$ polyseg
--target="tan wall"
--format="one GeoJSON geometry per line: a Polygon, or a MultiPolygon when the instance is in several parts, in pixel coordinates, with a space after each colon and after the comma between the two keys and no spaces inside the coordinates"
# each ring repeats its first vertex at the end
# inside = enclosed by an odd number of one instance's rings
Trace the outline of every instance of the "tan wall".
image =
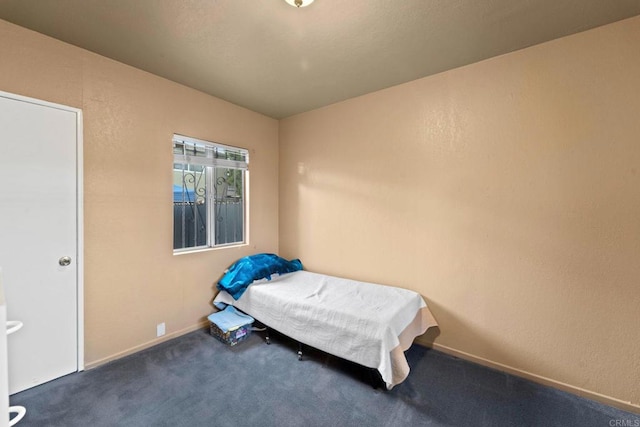
{"type": "Polygon", "coordinates": [[[640,17],[365,96],[281,121],[280,131],[281,152],[278,160],[278,122],[168,81],[21,28],[0,20],[0,89],[84,109],[86,362],[90,365],[155,342],[155,324],[166,321],[169,336],[196,327],[210,309],[214,281],[233,260],[254,251],[278,251],[278,236],[283,256],[300,257],[309,269],[415,289],[424,295],[442,327],[435,346],[583,390],[587,395],[640,404],[640,262],[640,180],[640,96],[640,17]],[[251,149],[251,246],[179,256],[171,255],[171,136],[174,132],[251,149]]]}
{"type": "Polygon", "coordinates": [[[156,324],[165,321],[168,337],[196,328],[211,311],[215,281],[236,258],[258,251],[278,251],[278,123],[274,120],[177,84],[0,20],[0,90],[81,108],[84,114],[85,248],[85,361],[91,365],[156,342],[156,324]],[[171,140],[173,132],[249,149],[251,162],[251,246],[176,256],[172,255],[172,155],[171,140]]]}
{"type": "Polygon", "coordinates": [[[310,270],[410,288],[424,295],[440,324],[440,334],[434,341],[438,348],[557,384],[611,403],[640,405],[640,114],[640,17],[624,21],[288,118],[280,122],[280,254],[299,257],[310,270]]]}

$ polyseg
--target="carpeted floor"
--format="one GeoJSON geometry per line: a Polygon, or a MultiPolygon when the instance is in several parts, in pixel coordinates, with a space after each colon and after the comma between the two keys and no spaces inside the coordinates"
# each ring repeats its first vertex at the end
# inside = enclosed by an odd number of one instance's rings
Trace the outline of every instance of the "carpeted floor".
{"type": "Polygon", "coordinates": [[[272,344],[267,347],[259,333],[252,334],[248,340],[234,347],[227,347],[203,331],[198,331],[88,371],[70,375],[12,396],[10,404],[27,406],[27,414],[17,427],[38,426],[92,427],[107,426],[372,426],[594,426],[600,427],[619,426],[640,427],[640,416],[571,395],[415,345],[406,353],[412,370],[407,380],[390,391],[371,388],[368,371],[364,368],[308,348],[302,361],[297,361],[296,344],[283,337],[272,334],[272,344]]]}

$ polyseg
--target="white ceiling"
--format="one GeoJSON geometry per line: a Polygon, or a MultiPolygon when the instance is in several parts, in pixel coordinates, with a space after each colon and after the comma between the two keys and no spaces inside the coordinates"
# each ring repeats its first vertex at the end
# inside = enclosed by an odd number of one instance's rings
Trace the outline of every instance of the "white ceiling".
{"type": "Polygon", "coordinates": [[[357,96],[640,14],[640,0],[317,0],[308,7],[295,9],[282,0],[0,0],[0,18],[34,30],[202,91],[274,118],[282,118],[357,96]]]}

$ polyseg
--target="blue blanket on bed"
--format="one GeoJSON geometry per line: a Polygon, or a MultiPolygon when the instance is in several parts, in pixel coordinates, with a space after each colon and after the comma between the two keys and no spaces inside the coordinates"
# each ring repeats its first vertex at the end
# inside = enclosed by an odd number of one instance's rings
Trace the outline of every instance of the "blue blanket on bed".
{"type": "Polygon", "coordinates": [[[303,268],[301,261],[297,258],[289,261],[274,254],[262,253],[241,258],[231,266],[217,284],[218,290],[224,290],[230,294],[235,300],[239,299],[247,288],[253,281],[265,278],[270,280],[272,274],[282,274],[302,270],[303,268]]]}

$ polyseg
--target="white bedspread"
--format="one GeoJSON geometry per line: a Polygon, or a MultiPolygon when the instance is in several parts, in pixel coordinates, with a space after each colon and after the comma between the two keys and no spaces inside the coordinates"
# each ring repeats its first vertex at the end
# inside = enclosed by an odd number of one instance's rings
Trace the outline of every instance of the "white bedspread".
{"type": "Polygon", "coordinates": [[[299,271],[275,277],[270,281],[265,280],[254,282],[237,301],[224,291],[219,292],[214,301],[233,305],[268,326],[296,340],[326,352],[371,368],[376,368],[389,389],[403,381],[410,372],[404,353],[411,345],[415,337],[424,333],[429,327],[438,325],[418,293],[404,289],[356,281],[303,271],[299,271]]]}

